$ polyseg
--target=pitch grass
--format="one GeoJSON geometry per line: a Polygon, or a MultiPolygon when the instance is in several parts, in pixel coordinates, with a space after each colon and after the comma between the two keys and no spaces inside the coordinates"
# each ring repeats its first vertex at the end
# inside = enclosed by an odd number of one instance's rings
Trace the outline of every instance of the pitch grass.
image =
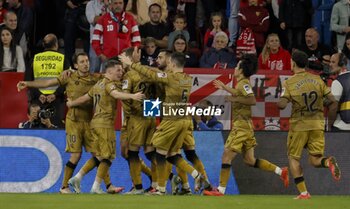
{"type": "Polygon", "coordinates": [[[309,209],[313,208],[318,209],[343,209],[350,208],[350,196],[314,196],[309,200],[293,200],[294,196],[284,195],[277,196],[275,195],[239,195],[219,197],[195,196],[137,196],[115,195],[99,195],[81,194],[77,195],[43,194],[14,194],[2,193],[0,196],[0,209],[96,209],[110,209],[114,208],[121,209],[168,209],[172,208],[187,209],[224,209],[228,208],[233,209],[309,209]]]}

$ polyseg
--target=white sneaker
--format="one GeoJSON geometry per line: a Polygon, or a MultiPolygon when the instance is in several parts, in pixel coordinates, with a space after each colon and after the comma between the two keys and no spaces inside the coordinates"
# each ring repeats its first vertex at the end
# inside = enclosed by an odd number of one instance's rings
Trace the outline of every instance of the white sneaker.
{"type": "Polygon", "coordinates": [[[80,181],[78,178],[74,177],[73,177],[69,179],[68,183],[71,188],[72,186],[72,190],[76,193],[80,193],[81,192],[80,181]]]}
{"type": "Polygon", "coordinates": [[[175,174],[171,180],[171,190],[173,195],[176,195],[179,190],[179,185],[181,182],[181,178],[178,176],[176,175],[175,174]]]}
{"type": "Polygon", "coordinates": [[[68,188],[70,187],[65,187],[67,188],[60,188],[60,191],[58,191],[62,194],[70,194],[73,192],[68,188]]]}
{"type": "Polygon", "coordinates": [[[197,174],[199,175],[193,180],[195,180],[194,184],[194,188],[195,192],[196,192],[200,191],[203,185],[203,180],[204,182],[203,176],[201,174],[197,174]]]}
{"type": "Polygon", "coordinates": [[[123,194],[128,195],[143,195],[144,194],[144,190],[142,189],[136,189],[134,188],[130,191],[123,194]]]}
{"type": "Polygon", "coordinates": [[[99,186],[98,188],[94,189],[96,188],[91,188],[90,193],[93,194],[104,194],[107,192],[104,192],[99,186]]]}

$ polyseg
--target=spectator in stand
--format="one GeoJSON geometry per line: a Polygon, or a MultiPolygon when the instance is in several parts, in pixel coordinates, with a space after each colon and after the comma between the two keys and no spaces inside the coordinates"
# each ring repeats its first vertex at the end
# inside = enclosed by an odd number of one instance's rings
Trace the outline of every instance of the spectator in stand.
{"type": "Polygon", "coordinates": [[[268,31],[269,27],[269,14],[267,10],[263,7],[259,5],[258,4],[258,0],[250,0],[248,1],[249,5],[248,7],[241,8],[239,14],[239,22],[241,29],[242,30],[246,28],[250,28],[252,31],[254,36],[256,49],[258,54],[260,53],[264,45],[265,41],[265,33],[268,31]]]}
{"type": "Polygon", "coordinates": [[[338,53],[331,56],[331,64],[335,65],[330,67],[333,67],[337,69],[332,69],[332,73],[333,72],[337,73],[337,78],[332,82],[331,87],[332,94],[334,95],[336,102],[330,106],[328,116],[329,120],[328,121],[328,130],[337,131],[341,130],[345,130],[350,131],[350,109],[349,105],[350,99],[350,72],[346,68],[347,63],[347,59],[344,54],[338,53]],[[336,62],[332,62],[334,55],[336,62]]]}
{"type": "Polygon", "coordinates": [[[132,15],[128,13],[123,10],[124,6],[123,0],[110,0],[110,11],[99,18],[95,27],[92,39],[92,46],[100,60],[104,63],[109,59],[113,57],[118,56],[123,50],[132,46],[139,46],[141,41],[139,30],[138,26],[132,15]]]}
{"type": "Polygon", "coordinates": [[[311,0],[283,0],[279,7],[279,17],[280,25],[281,29],[286,31],[288,41],[288,45],[287,49],[291,52],[292,49],[299,47],[302,43],[303,38],[303,34],[306,29],[310,27],[310,22],[312,10],[312,5],[311,0]]]}
{"type": "Polygon", "coordinates": [[[186,37],[182,34],[177,34],[179,35],[175,36],[171,49],[174,52],[180,52],[185,54],[186,62],[184,67],[198,67],[198,61],[196,55],[188,50],[188,42],[186,41],[186,37]]]}
{"type": "Polygon", "coordinates": [[[217,33],[216,34],[214,38],[214,46],[210,48],[209,49],[208,51],[204,52],[204,53],[200,59],[200,67],[205,68],[209,68],[222,69],[231,68],[235,67],[236,63],[236,60],[234,54],[232,53],[226,48],[228,43],[228,37],[226,33],[222,31],[221,31],[217,33]]]}
{"type": "Polygon", "coordinates": [[[163,49],[167,48],[168,44],[168,35],[169,33],[167,25],[161,21],[162,12],[163,12],[161,7],[159,4],[155,3],[149,6],[148,10],[148,14],[150,18],[150,21],[140,26],[140,30],[141,38],[144,39],[148,37],[152,37],[156,39],[156,44],[159,48],[163,49]]]}
{"type": "Polygon", "coordinates": [[[331,23],[330,21],[331,29],[332,31],[336,32],[337,47],[339,52],[341,50],[345,41],[345,34],[349,32],[350,32],[350,25],[349,27],[350,21],[349,23],[350,15],[350,10],[349,12],[350,2],[347,0],[341,0],[334,4],[331,15],[331,23]]]}
{"type": "Polygon", "coordinates": [[[344,45],[342,49],[342,53],[347,57],[347,66],[346,66],[348,71],[350,71],[350,33],[347,33],[346,36],[344,45]]]}
{"type": "Polygon", "coordinates": [[[182,34],[185,36],[187,44],[189,42],[190,38],[189,32],[186,30],[185,29],[187,25],[186,18],[187,17],[183,14],[177,14],[174,18],[173,24],[174,26],[174,31],[169,34],[168,39],[168,49],[171,49],[174,41],[174,39],[177,35],[182,34]]]}
{"type": "Polygon", "coordinates": [[[129,0],[127,4],[126,9],[127,12],[131,12],[134,16],[138,24],[138,25],[142,25],[150,21],[150,19],[149,15],[145,9],[145,8],[149,8],[152,4],[157,4],[161,6],[161,11],[162,11],[161,15],[160,20],[165,23],[168,15],[167,5],[167,1],[165,0],[129,0]]]}
{"type": "Polygon", "coordinates": [[[93,36],[94,28],[97,22],[102,15],[106,14],[108,5],[103,2],[106,0],[92,0],[87,3],[87,4],[85,13],[88,21],[90,24],[90,45],[89,52],[90,68],[90,72],[100,72],[101,68],[101,63],[99,58],[96,54],[91,44],[93,36]]]}
{"type": "Polygon", "coordinates": [[[33,12],[29,7],[25,6],[22,4],[22,0],[7,0],[8,6],[9,11],[13,11],[16,15],[17,16],[17,20],[16,31],[14,32],[15,36],[14,38],[17,45],[20,45],[22,49],[24,58],[26,59],[30,58],[29,55],[30,44],[32,40],[33,32],[33,12]]]}
{"type": "Polygon", "coordinates": [[[145,65],[153,67],[157,67],[157,63],[156,62],[159,52],[158,48],[156,45],[156,41],[154,38],[150,37],[149,37],[144,40],[144,47],[141,51],[141,57],[140,61],[142,65],[145,65]]]}
{"type": "Polygon", "coordinates": [[[88,1],[86,0],[66,0],[66,13],[64,18],[65,22],[64,46],[65,56],[67,58],[69,58],[70,66],[74,66],[72,61],[71,59],[73,56],[75,52],[76,47],[75,46],[76,39],[80,37],[83,41],[84,51],[87,52],[89,51],[89,40],[88,33],[83,32],[79,27],[78,23],[81,23],[82,18],[86,17],[85,13],[86,5],[88,1]]]}
{"type": "Polygon", "coordinates": [[[13,34],[12,35],[12,30],[6,27],[3,27],[0,31],[1,38],[0,47],[0,65],[1,67],[0,72],[24,72],[25,70],[25,66],[24,61],[23,54],[22,50],[20,46],[16,45],[13,34]]]}
{"type": "Polygon", "coordinates": [[[324,70],[324,64],[329,64],[330,56],[334,53],[331,47],[325,45],[319,42],[319,35],[316,29],[314,28],[310,28],[306,30],[305,35],[305,44],[301,45],[300,50],[304,52],[308,55],[308,68],[312,70],[314,70],[320,72],[324,70]]]}
{"type": "Polygon", "coordinates": [[[39,104],[33,103],[34,104],[29,104],[28,111],[27,109],[27,114],[28,120],[19,124],[18,128],[29,129],[58,129],[56,128],[58,127],[51,123],[50,117],[47,117],[50,115],[45,115],[45,111],[41,112],[41,109],[39,104]]]}
{"type": "Polygon", "coordinates": [[[330,27],[331,11],[335,0],[321,0],[323,1],[317,0],[312,0],[312,3],[314,12],[312,20],[312,27],[316,28],[318,32],[320,35],[320,42],[327,45],[331,45],[331,32],[330,27]]]}
{"type": "Polygon", "coordinates": [[[237,45],[236,44],[236,39],[237,41],[239,27],[238,26],[238,20],[239,6],[240,2],[236,0],[227,0],[227,10],[228,22],[229,38],[229,47],[237,45]]]}
{"type": "Polygon", "coordinates": [[[262,52],[259,56],[258,64],[259,68],[259,70],[275,70],[279,71],[284,70],[291,70],[291,57],[290,53],[286,50],[282,48],[278,35],[274,33],[268,35],[266,42],[262,50],[262,52]]]}
{"type": "Polygon", "coordinates": [[[215,36],[218,32],[222,32],[223,30],[229,37],[229,33],[224,27],[224,20],[223,16],[221,12],[213,12],[210,17],[210,23],[209,27],[206,32],[204,37],[204,41],[203,43],[205,48],[212,47],[213,47],[214,43],[213,42],[215,36]]]}
{"type": "MultiPolygon", "coordinates": [[[[214,116],[207,116],[201,115],[203,116],[196,115],[194,116],[193,117],[193,123],[196,131],[197,130],[203,131],[218,130],[223,130],[223,126],[222,122],[218,121],[218,119],[214,116]]],[[[205,109],[209,107],[215,107],[212,102],[211,102],[208,100],[201,100],[198,105],[197,108],[205,109]]]]}
{"type": "Polygon", "coordinates": [[[0,0],[0,25],[2,25],[4,21],[4,17],[7,11],[8,10],[4,8],[4,4],[5,0],[0,0]]]}

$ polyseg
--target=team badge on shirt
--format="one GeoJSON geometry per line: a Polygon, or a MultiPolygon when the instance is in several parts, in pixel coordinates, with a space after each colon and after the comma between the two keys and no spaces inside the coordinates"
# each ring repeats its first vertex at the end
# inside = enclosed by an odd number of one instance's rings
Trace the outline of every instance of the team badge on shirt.
{"type": "Polygon", "coordinates": [[[243,86],[244,89],[247,94],[252,94],[253,92],[251,88],[248,84],[247,84],[243,86]]]}
{"type": "Polygon", "coordinates": [[[167,76],[167,74],[163,72],[159,72],[158,74],[157,72],[157,76],[160,78],[166,78],[167,76]]]}
{"type": "Polygon", "coordinates": [[[280,97],[281,95],[281,97],[284,96],[285,91],[285,87],[283,87],[282,90],[280,97]]]}
{"type": "Polygon", "coordinates": [[[122,88],[123,90],[128,88],[128,80],[123,80],[122,83],[122,88]]]}

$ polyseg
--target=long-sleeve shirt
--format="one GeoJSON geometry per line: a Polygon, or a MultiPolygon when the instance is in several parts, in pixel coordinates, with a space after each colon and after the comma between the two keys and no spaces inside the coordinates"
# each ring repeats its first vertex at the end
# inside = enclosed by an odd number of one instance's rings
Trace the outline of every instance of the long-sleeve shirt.
{"type": "Polygon", "coordinates": [[[139,46],[141,42],[141,39],[138,26],[136,22],[131,14],[125,12],[114,14],[110,12],[102,16],[98,21],[96,25],[93,33],[92,42],[92,46],[95,51],[97,56],[104,54],[108,58],[110,58],[119,55],[122,51],[122,50],[132,46],[139,46]]]}

